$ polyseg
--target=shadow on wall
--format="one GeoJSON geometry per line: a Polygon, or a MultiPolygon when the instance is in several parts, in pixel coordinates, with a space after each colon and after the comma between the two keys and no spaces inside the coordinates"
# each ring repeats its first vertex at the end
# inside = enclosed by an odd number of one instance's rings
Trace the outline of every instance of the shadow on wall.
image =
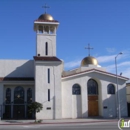
{"type": "Polygon", "coordinates": [[[16,67],[16,69],[4,77],[7,78],[12,78],[16,77],[14,78],[21,77],[25,78],[28,77],[34,77],[34,61],[32,60],[30,60],[26,62],[21,65],[22,66],[16,67]]]}
{"type": "Polygon", "coordinates": [[[121,105],[120,104],[121,113],[122,117],[127,117],[128,115],[127,103],[126,92],[126,87],[122,88],[119,92],[120,103],[121,105]],[[125,94],[126,95],[123,94],[124,92],[125,94]]]}
{"type": "Polygon", "coordinates": [[[81,95],[72,95],[72,118],[82,118],[82,106],[81,95]]]}
{"type": "MultiPolygon", "coordinates": [[[[110,96],[105,95],[106,99],[101,101],[102,106],[101,106],[103,110],[103,114],[101,115],[104,115],[104,118],[108,118],[110,117],[112,118],[117,117],[117,110],[118,102],[117,97],[117,93],[116,91],[115,96],[113,95],[108,95],[110,96]],[[112,113],[115,111],[115,114],[112,113]]],[[[125,81],[123,81],[120,79],[119,81],[118,79],[118,84],[122,86],[123,85],[124,85],[123,88],[120,89],[119,92],[121,111],[121,113],[122,117],[126,117],[128,116],[127,105],[126,92],[126,88],[125,81]]],[[[116,76],[115,78],[111,77],[107,78],[105,76],[101,75],[99,75],[101,77],[98,79],[109,82],[109,83],[113,82],[111,83],[116,84],[116,76]]],[[[88,77],[95,79],[98,77],[98,72],[96,75],[96,73],[92,73],[87,75],[90,76],[88,77]]],[[[106,88],[106,92],[107,90],[107,86],[101,86],[104,87],[106,88]]],[[[114,87],[117,88],[117,86],[114,87]]],[[[99,86],[99,83],[98,84],[99,86]]]]}
{"type": "MultiPolygon", "coordinates": [[[[88,116],[87,118],[93,118],[91,119],[95,118],[94,119],[98,118],[96,119],[101,118],[117,118],[118,116],[118,104],[117,95],[117,91],[116,93],[112,95],[113,94],[108,95],[108,97],[106,99],[102,101],[102,105],[103,115],[95,117],[96,116],[88,116]]],[[[126,89],[125,87],[119,90],[120,104],[120,109],[122,119],[124,117],[128,117],[127,103],[126,96],[126,89]]],[[[82,118],[86,118],[86,114],[87,115],[88,115],[88,111],[84,112],[86,113],[82,113],[82,118]]],[[[86,109],[87,111],[87,108],[86,109]]]]}
{"type": "Polygon", "coordinates": [[[102,105],[103,109],[103,112],[104,118],[117,118],[118,116],[118,100],[117,93],[119,93],[120,107],[121,118],[122,117],[128,117],[127,105],[126,92],[126,87],[125,87],[121,89],[117,92],[117,90],[115,94],[108,95],[107,100],[106,98],[103,102],[103,107],[102,105]]]}

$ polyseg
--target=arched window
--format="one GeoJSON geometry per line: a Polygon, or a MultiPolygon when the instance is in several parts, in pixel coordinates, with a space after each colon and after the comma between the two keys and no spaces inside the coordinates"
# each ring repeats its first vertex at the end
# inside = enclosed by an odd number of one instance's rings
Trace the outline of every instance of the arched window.
{"type": "Polygon", "coordinates": [[[45,45],[45,55],[48,55],[48,42],[46,42],[45,45]]]}
{"type": "Polygon", "coordinates": [[[45,34],[49,34],[49,26],[44,26],[44,32],[45,34]]]}
{"type": "Polygon", "coordinates": [[[110,94],[115,94],[115,86],[113,84],[109,84],[107,87],[107,93],[110,94]]]}
{"type": "Polygon", "coordinates": [[[23,87],[19,86],[15,88],[14,93],[14,104],[24,104],[24,91],[23,87]]]}
{"type": "Polygon", "coordinates": [[[38,33],[43,33],[43,26],[39,26],[38,29],[38,33]]]}
{"type": "Polygon", "coordinates": [[[88,91],[88,95],[98,95],[98,85],[96,81],[92,79],[89,79],[87,85],[88,91]]]}
{"type": "Polygon", "coordinates": [[[32,101],[32,90],[33,89],[29,88],[27,90],[27,103],[31,103],[32,101]]]}
{"type": "Polygon", "coordinates": [[[75,95],[80,95],[81,93],[81,88],[78,84],[74,84],[72,88],[72,94],[75,95]]]}
{"type": "Polygon", "coordinates": [[[50,26],[50,34],[54,34],[55,32],[55,27],[54,26],[50,26]]]}
{"type": "Polygon", "coordinates": [[[11,90],[12,89],[8,88],[6,90],[6,97],[5,101],[6,99],[6,104],[10,104],[11,102],[11,90]]]}

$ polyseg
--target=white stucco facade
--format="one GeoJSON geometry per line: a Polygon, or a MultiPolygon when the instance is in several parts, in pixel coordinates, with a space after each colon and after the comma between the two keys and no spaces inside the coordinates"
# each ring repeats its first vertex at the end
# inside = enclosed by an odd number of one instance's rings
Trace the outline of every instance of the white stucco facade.
{"type": "MultiPolygon", "coordinates": [[[[47,14],[43,14],[43,19],[39,19],[34,22],[34,30],[36,33],[36,55],[33,60],[0,60],[0,117],[4,119],[4,118],[13,119],[33,118],[40,119],[53,119],[76,118],[86,118],[95,116],[99,116],[105,118],[116,118],[118,115],[118,103],[117,94],[119,94],[120,99],[121,113],[121,117],[127,117],[127,113],[126,86],[126,82],[129,78],[118,76],[118,91],[117,88],[116,75],[109,73],[102,67],[97,64],[93,63],[87,63],[87,65],[82,65],[74,70],[66,71],[64,69],[64,62],[56,57],[56,33],[59,22],[55,20],[50,21],[45,19],[47,14]],[[43,109],[35,115],[31,116],[28,112],[28,104],[35,101],[40,103],[43,105],[43,109]],[[112,91],[111,89],[109,93],[108,85],[112,86],[112,91]]],[[[85,63],[89,61],[84,61],[85,63]]],[[[93,62],[92,60],[88,62],[93,62]]],[[[95,60],[97,59],[91,58],[95,60]]]]}
{"type": "MultiPolygon", "coordinates": [[[[84,75],[83,73],[78,75],[69,76],[62,78],[62,101],[65,101],[63,102],[62,103],[62,107],[64,108],[62,112],[62,117],[65,118],[84,118],[88,117],[88,100],[87,83],[89,79],[94,79],[98,84],[98,100],[99,116],[106,118],[111,117],[117,117],[117,110],[118,106],[117,99],[117,95],[116,78],[115,76],[105,75],[102,71],[102,74],[97,72],[95,70],[92,72],[84,72],[84,75]],[[81,88],[81,95],[72,95],[72,86],[75,84],[79,84],[81,88]],[[111,82],[115,87],[116,93],[114,94],[108,94],[107,91],[107,87],[111,82]],[[80,113],[77,117],[77,111],[81,112],[80,113]],[[107,109],[103,109],[106,105],[107,109]],[[76,106],[77,103],[77,108],[76,106]]],[[[121,111],[121,115],[124,117],[128,116],[127,115],[127,111],[126,92],[126,85],[122,78],[121,80],[120,78],[119,87],[120,101],[121,111]]]]}

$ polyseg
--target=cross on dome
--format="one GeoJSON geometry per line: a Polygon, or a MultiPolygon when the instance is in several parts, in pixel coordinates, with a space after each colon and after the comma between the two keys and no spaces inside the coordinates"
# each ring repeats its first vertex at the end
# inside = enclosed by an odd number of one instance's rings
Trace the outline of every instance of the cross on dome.
{"type": "Polygon", "coordinates": [[[90,44],[87,45],[89,46],[84,48],[87,49],[88,49],[88,56],[90,56],[90,50],[94,48],[90,47],[90,44]]]}
{"type": "Polygon", "coordinates": [[[46,9],[51,7],[47,6],[46,2],[44,6],[41,7],[44,8],[45,8],[45,15],[47,11],[48,10],[46,9]]]}

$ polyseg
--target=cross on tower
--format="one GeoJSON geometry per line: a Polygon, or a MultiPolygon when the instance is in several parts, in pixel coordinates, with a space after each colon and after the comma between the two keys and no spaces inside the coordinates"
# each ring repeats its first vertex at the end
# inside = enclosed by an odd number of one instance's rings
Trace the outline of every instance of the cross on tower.
{"type": "Polygon", "coordinates": [[[89,46],[84,48],[87,49],[88,49],[88,56],[90,56],[90,50],[94,48],[90,47],[90,44],[87,45],[89,46]]]}
{"type": "Polygon", "coordinates": [[[42,5],[42,8],[45,8],[45,15],[47,11],[47,8],[51,8],[49,6],[48,7],[46,3],[43,7],[42,5]]]}

